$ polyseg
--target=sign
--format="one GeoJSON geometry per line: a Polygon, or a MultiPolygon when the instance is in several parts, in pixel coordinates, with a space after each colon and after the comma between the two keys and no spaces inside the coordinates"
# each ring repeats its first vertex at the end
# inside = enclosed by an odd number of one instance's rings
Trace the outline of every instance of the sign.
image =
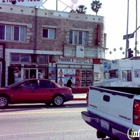
{"type": "MultiPolygon", "coordinates": [[[[31,7],[38,6],[42,6],[43,5],[43,1],[41,0],[16,0],[16,4],[14,5],[26,6],[28,7],[33,6],[31,7]]],[[[11,4],[12,6],[12,0],[0,0],[0,3],[5,4],[11,4]]]]}
{"type": "Polygon", "coordinates": [[[128,39],[133,38],[134,38],[134,33],[131,34],[125,35],[123,36],[123,40],[127,39],[128,36],[128,39]]]}
{"type": "Polygon", "coordinates": [[[73,64],[93,64],[92,59],[82,58],[59,58],[58,61],[58,63],[73,64]]]}

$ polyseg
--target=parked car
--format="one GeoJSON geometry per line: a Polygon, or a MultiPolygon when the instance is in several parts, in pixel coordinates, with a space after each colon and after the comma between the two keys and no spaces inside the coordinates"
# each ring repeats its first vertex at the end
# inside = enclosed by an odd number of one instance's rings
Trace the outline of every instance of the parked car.
{"type": "Polygon", "coordinates": [[[71,88],[66,87],[62,87],[60,86],[56,83],[46,79],[27,79],[17,83],[13,84],[4,88],[0,88],[0,108],[4,108],[8,106],[8,104],[27,103],[44,103],[48,105],[52,104],[56,106],[62,106],[64,103],[65,102],[73,99],[72,91],[71,88]]]}

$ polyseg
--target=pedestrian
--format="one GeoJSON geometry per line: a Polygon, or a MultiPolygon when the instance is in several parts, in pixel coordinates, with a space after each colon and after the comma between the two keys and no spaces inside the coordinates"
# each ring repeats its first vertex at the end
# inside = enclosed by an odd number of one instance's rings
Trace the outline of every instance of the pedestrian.
{"type": "Polygon", "coordinates": [[[67,87],[73,88],[71,87],[72,85],[72,77],[70,77],[70,78],[67,82],[67,87]]]}

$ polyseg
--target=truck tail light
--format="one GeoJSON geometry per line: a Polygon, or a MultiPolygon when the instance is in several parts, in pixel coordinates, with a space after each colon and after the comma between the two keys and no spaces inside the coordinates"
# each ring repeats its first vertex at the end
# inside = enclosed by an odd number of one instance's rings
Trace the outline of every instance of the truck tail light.
{"type": "Polygon", "coordinates": [[[88,105],[88,98],[89,94],[88,96],[89,92],[86,93],[86,97],[87,107],[88,105]]]}
{"type": "Polygon", "coordinates": [[[140,101],[138,100],[134,100],[133,113],[133,123],[137,125],[140,125],[140,101]]]}

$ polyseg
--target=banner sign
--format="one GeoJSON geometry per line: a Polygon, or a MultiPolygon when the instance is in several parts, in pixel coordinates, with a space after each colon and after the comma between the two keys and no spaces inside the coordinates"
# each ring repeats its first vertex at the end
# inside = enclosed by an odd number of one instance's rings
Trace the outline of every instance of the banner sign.
{"type": "MultiPolygon", "coordinates": [[[[15,0],[16,2],[15,6],[16,5],[25,6],[30,7],[33,6],[31,7],[38,6],[42,6],[43,5],[43,1],[41,0],[15,0]]],[[[14,0],[0,0],[0,3],[5,4],[11,4],[12,6],[12,1],[14,0]]]]}
{"type": "Polygon", "coordinates": [[[58,63],[73,64],[93,64],[92,59],[84,58],[59,58],[58,61],[58,63]]]}

